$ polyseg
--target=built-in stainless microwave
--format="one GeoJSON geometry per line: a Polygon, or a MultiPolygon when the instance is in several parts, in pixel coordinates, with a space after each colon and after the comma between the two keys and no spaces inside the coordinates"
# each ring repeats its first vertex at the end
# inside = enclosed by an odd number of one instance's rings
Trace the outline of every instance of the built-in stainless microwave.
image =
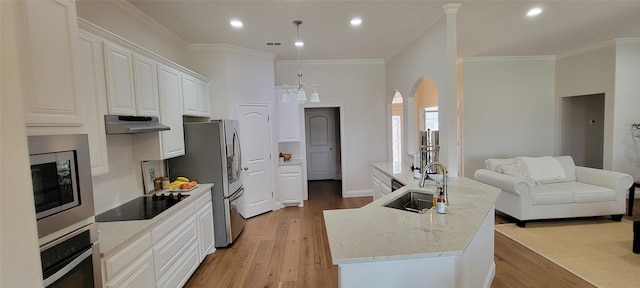
{"type": "Polygon", "coordinates": [[[87,134],[72,135],[28,136],[32,183],[39,238],[42,238],[47,235],[64,229],[94,216],[92,181],[87,134]]]}

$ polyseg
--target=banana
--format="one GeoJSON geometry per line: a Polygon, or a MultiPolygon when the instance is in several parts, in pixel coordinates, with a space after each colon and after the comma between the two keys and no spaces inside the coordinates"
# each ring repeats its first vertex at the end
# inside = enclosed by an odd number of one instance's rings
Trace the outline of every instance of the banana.
{"type": "Polygon", "coordinates": [[[190,180],[188,178],[184,177],[177,177],[176,180],[176,182],[190,182],[190,180]]]}

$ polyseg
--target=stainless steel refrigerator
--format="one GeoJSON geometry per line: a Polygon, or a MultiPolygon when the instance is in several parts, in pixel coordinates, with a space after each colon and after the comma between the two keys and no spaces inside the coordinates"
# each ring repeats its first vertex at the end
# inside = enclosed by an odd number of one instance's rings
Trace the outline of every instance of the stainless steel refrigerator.
{"type": "Polygon", "coordinates": [[[237,238],[244,227],[246,220],[240,213],[238,207],[241,203],[244,190],[242,183],[240,142],[239,135],[239,120],[213,120],[209,122],[193,123],[185,123],[184,128],[186,155],[174,158],[168,160],[168,166],[169,176],[173,179],[179,176],[184,176],[202,183],[214,183],[212,194],[215,240],[215,247],[225,247],[229,245],[237,238]]]}

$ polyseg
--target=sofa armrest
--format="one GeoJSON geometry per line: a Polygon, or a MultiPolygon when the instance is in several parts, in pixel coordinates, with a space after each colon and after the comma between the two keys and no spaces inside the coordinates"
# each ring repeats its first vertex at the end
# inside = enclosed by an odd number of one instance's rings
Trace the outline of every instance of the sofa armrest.
{"type": "Polygon", "coordinates": [[[629,188],[630,188],[634,181],[632,177],[628,174],[614,171],[591,168],[588,167],[576,166],[576,181],[597,186],[606,187],[614,190],[618,192],[625,192],[629,188]]]}
{"type": "Polygon", "coordinates": [[[529,195],[531,187],[523,180],[517,177],[512,176],[499,173],[485,169],[479,169],[475,171],[474,176],[475,180],[501,189],[503,191],[519,195],[529,195]]]}

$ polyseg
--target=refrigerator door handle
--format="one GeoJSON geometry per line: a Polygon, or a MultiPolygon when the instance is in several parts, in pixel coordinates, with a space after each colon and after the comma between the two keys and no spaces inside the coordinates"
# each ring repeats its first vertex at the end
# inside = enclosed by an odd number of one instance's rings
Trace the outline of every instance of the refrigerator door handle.
{"type": "Polygon", "coordinates": [[[241,188],[228,197],[228,198],[230,202],[234,201],[239,198],[244,194],[244,189],[243,187],[241,188]]]}
{"type": "Polygon", "coordinates": [[[233,172],[236,173],[237,177],[235,178],[239,181],[241,172],[242,160],[241,146],[239,137],[237,129],[234,128],[233,142],[234,156],[237,155],[238,159],[238,161],[237,170],[233,172]],[[236,147],[236,143],[237,141],[237,145],[236,147]],[[237,150],[236,152],[236,148],[237,146],[237,150]]]}

